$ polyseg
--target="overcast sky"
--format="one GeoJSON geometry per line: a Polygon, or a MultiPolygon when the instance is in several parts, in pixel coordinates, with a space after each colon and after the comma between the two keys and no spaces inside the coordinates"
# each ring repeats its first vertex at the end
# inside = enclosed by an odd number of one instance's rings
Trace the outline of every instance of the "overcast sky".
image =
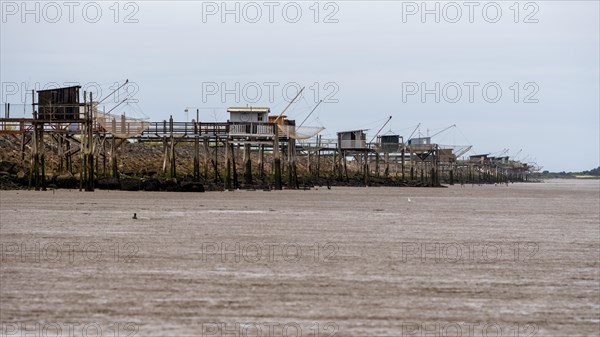
{"type": "MultiPolygon", "coordinates": [[[[325,126],[324,137],[334,137],[336,131],[367,128],[371,139],[390,115],[394,117],[382,132],[409,136],[420,122],[416,135],[432,135],[453,123],[458,126],[436,136],[432,140],[444,145],[473,145],[472,153],[499,153],[508,148],[507,154],[529,161],[534,160],[546,171],[580,171],[600,166],[599,49],[599,3],[595,1],[474,2],[427,2],[424,9],[421,1],[245,2],[140,1],[126,2],[26,2],[2,1],[0,80],[2,84],[2,103],[22,104],[30,89],[77,82],[101,98],[109,94],[114,84],[129,79],[132,83],[126,87],[132,99],[114,110],[135,116],[146,116],[152,120],[195,118],[195,111],[200,108],[200,121],[227,120],[227,106],[270,106],[275,114],[281,112],[300,87],[306,87],[300,100],[290,108],[288,116],[301,122],[321,99],[325,100],[304,125],[325,126]]],[[[125,96],[105,100],[106,111],[125,96]]],[[[11,108],[11,116],[23,116],[21,109],[11,108]]]]}

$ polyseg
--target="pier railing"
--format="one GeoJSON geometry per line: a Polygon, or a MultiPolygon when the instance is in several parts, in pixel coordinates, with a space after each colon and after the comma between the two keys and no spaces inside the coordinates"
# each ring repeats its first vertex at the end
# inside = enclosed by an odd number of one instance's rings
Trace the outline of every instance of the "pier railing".
{"type": "Polygon", "coordinates": [[[274,137],[274,129],[273,124],[267,123],[231,123],[229,126],[229,136],[239,137],[250,136],[255,136],[274,137]]]}
{"type": "Polygon", "coordinates": [[[211,136],[228,137],[226,136],[241,137],[273,137],[274,133],[274,129],[273,124],[267,123],[240,123],[218,122],[199,123],[193,122],[171,122],[166,120],[161,122],[150,122],[147,128],[143,131],[142,135],[147,137],[152,135],[165,136],[172,134],[179,136],[190,135],[211,136]]]}

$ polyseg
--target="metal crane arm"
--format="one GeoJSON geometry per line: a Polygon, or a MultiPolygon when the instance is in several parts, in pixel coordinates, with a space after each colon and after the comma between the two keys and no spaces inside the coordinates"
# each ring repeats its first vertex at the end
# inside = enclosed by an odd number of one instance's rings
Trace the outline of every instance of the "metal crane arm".
{"type": "Polygon", "coordinates": [[[392,118],[392,116],[389,116],[389,118],[387,120],[375,135],[371,140],[369,143],[372,143],[373,141],[379,134],[383,129],[389,122],[392,118]]]}
{"type": "Polygon", "coordinates": [[[430,136],[430,138],[434,138],[433,137],[438,135],[454,127],[456,127],[456,124],[454,124],[450,126],[445,128],[442,130],[430,136]]]}

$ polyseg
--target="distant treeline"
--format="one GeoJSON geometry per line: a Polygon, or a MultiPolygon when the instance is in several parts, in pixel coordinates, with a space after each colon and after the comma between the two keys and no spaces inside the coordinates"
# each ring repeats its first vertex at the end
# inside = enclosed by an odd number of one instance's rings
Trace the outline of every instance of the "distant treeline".
{"type": "Polygon", "coordinates": [[[553,172],[545,171],[538,173],[540,178],[544,179],[559,178],[575,178],[578,176],[591,176],[600,178],[600,167],[598,167],[593,169],[585,171],[579,172],[564,172],[566,171],[558,172],[553,172]]]}

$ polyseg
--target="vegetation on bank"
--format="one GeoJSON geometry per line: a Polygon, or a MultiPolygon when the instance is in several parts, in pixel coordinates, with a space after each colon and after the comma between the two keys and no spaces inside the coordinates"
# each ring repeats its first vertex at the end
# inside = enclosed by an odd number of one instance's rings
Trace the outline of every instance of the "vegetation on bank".
{"type": "Polygon", "coordinates": [[[558,172],[553,172],[545,171],[532,175],[536,178],[543,179],[600,179],[600,166],[590,170],[579,172],[564,172],[566,171],[558,172]]]}

